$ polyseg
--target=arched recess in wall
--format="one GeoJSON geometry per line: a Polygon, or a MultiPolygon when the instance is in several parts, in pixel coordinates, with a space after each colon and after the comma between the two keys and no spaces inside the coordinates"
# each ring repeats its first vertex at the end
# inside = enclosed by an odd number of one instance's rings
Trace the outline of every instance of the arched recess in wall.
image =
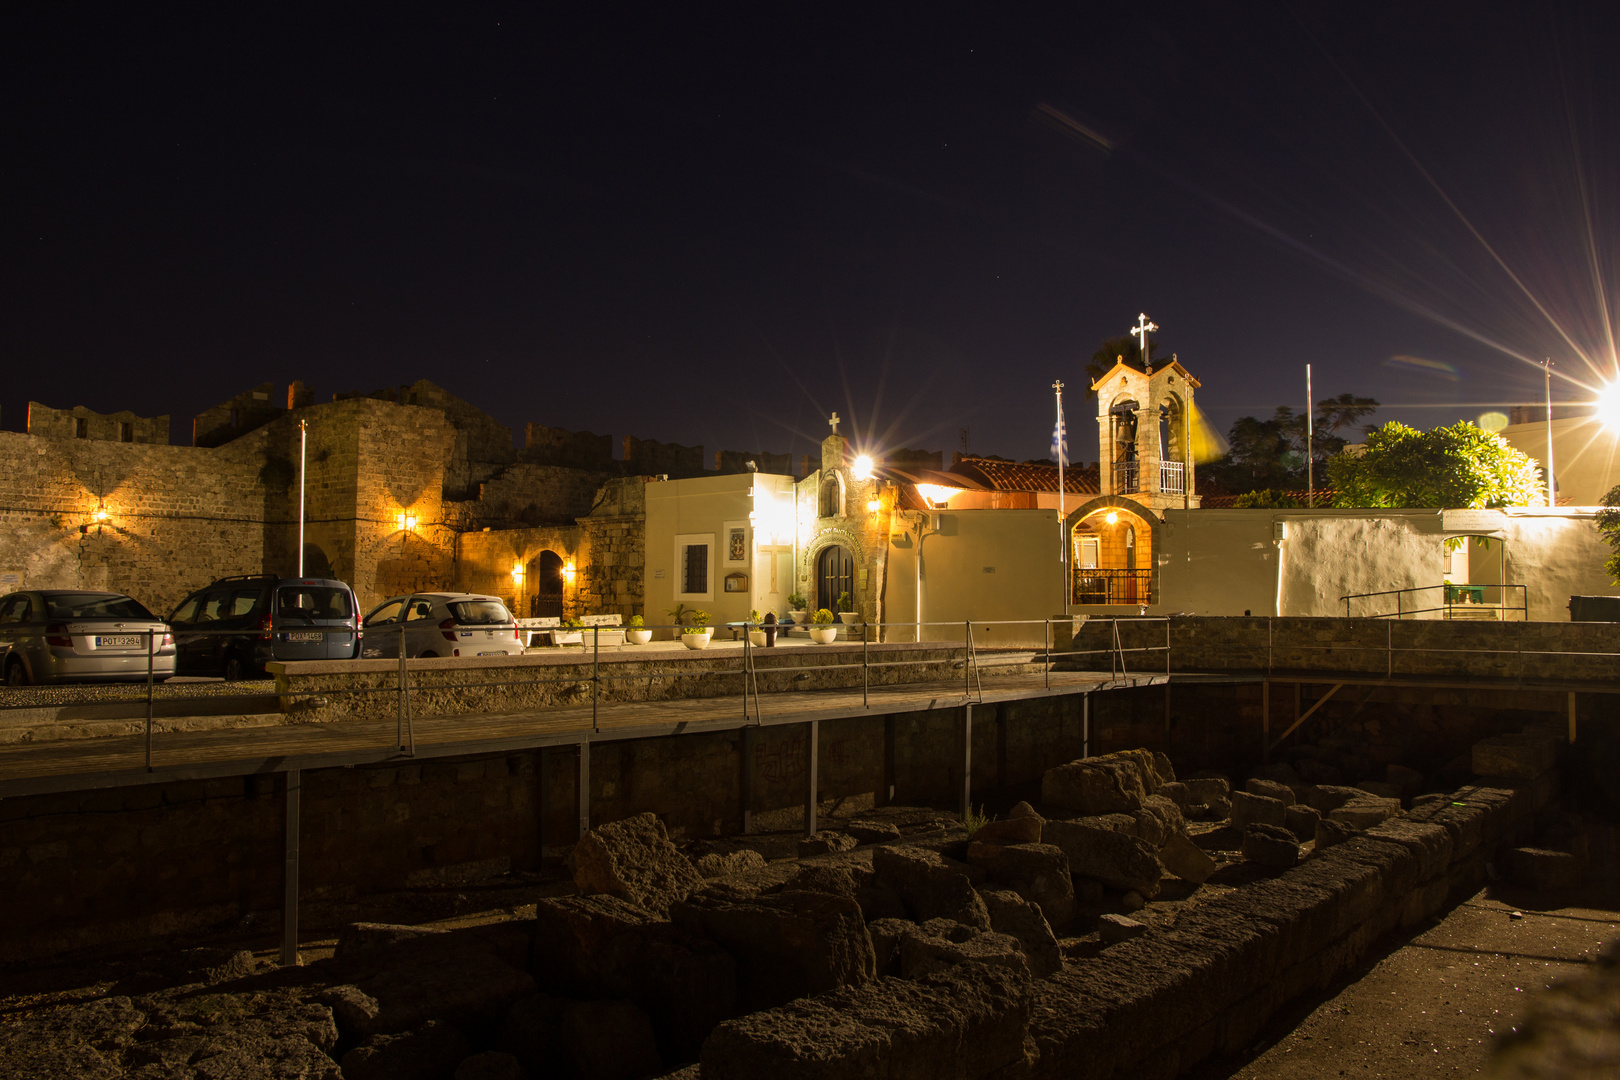
{"type": "Polygon", "coordinates": [[[1156,553],[1161,539],[1161,523],[1158,517],[1138,502],[1118,496],[1102,496],[1089,501],[1068,515],[1065,530],[1070,542],[1069,557],[1071,561],[1070,602],[1075,605],[1140,605],[1160,602],[1156,553]]]}
{"type": "Polygon", "coordinates": [[[321,578],[332,579],[336,577],[328,556],[318,544],[306,542],[303,549],[303,576],[307,578],[321,578]]]}
{"type": "Polygon", "coordinates": [[[819,491],[819,499],[818,516],[825,518],[842,516],[845,504],[843,478],[836,470],[827,472],[822,481],[819,491]]]}
{"type": "Polygon", "coordinates": [[[551,550],[543,550],[539,556],[528,564],[527,571],[529,617],[561,617],[563,613],[564,591],[564,561],[561,556],[551,550]]]}
{"type": "MultiPolygon", "coordinates": [[[[1447,618],[1507,619],[1506,611],[1524,606],[1525,600],[1520,589],[1510,587],[1508,555],[1504,538],[1496,534],[1456,534],[1446,536],[1442,542],[1443,595],[1440,602],[1447,608],[1447,618]]],[[[1419,599],[1428,599],[1433,593],[1419,593],[1419,599]]]]}

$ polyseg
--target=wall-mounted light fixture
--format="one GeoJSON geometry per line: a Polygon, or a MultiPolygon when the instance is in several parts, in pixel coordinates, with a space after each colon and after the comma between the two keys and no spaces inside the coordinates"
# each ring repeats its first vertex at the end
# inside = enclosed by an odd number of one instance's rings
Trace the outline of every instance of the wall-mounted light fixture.
{"type": "Polygon", "coordinates": [[[856,480],[863,481],[871,479],[874,468],[874,462],[872,456],[865,454],[860,454],[854,461],[852,468],[852,475],[856,480]]]}
{"type": "Polygon", "coordinates": [[[98,506],[91,516],[91,521],[80,526],[80,534],[87,534],[93,524],[99,536],[103,526],[109,522],[111,516],[102,504],[98,506]]]}
{"type": "Polygon", "coordinates": [[[571,560],[565,563],[563,569],[563,575],[566,585],[573,586],[575,582],[576,572],[575,563],[571,560]]]}
{"type": "Polygon", "coordinates": [[[413,513],[401,510],[396,516],[397,525],[398,531],[407,532],[414,531],[418,523],[418,517],[413,513]]]}
{"type": "Polygon", "coordinates": [[[940,509],[948,508],[948,503],[950,498],[960,493],[964,489],[940,485],[921,483],[915,485],[917,492],[928,503],[931,508],[940,509]]]}
{"type": "Polygon", "coordinates": [[[1118,521],[1118,514],[1113,511],[1109,511],[1105,517],[1105,522],[1110,525],[1115,525],[1118,521]]]}
{"type": "Polygon", "coordinates": [[[525,573],[523,561],[516,561],[511,570],[511,575],[515,585],[520,587],[523,583],[525,573]]]}
{"type": "Polygon", "coordinates": [[[875,515],[881,510],[881,501],[877,499],[868,500],[867,507],[868,511],[875,515]]]}

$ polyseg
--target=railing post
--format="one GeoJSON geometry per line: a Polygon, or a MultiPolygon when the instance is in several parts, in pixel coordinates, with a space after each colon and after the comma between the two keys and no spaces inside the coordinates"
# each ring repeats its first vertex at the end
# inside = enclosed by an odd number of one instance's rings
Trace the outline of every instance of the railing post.
{"type": "Polygon", "coordinates": [[[749,719],[748,702],[749,687],[751,680],[751,668],[750,659],[751,640],[750,633],[753,625],[745,619],[744,626],[742,675],[743,673],[742,696],[742,714],[745,721],[749,719]]]}
{"type": "Polygon", "coordinates": [[[960,816],[965,825],[971,811],[972,732],[972,720],[973,706],[971,702],[966,702],[964,708],[962,765],[961,802],[960,816]]]}
{"type": "Polygon", "coordinates": [[[817,820],[819,775],[819,720],[806,721],[807,753],[806,761],[807,767],[805,802],[805,834],[812,837],[818,830],[817,820]]]}
{"type": "Polygon", "coordinates": [[[301,770],[293,769],[286,772],[285,801],[283,930],[279,962],[284,966],[297,966],[300,851],[301,770]]]}
{"type": "Polygon", "coordinates": [[[146,697],[145,763],[147,772],[153,772],[152,751],[154,716],[153,696],[154,690],[154,673],[156,642],[156,631],[148,629],[147,633],[148,641],[148,663],[146,697]]]}
{"type": "Polygon", "coordinates": [[[863,624],[863,656],[862,660],[863,672],[863,708],[869,708],[869,641],[863,624]]]}
{"type": "Polygon", "coordinates": [[[971,643],[972,639],[971,630],[971,620],[964,622],[964,696],[966,697],[971,694],[971,670],[972,658],[971,643]]]}
{"type": "Polygon", "coordinates": [[[1048,617],[1044,623],[1045,664],[1044,668],[1045,688],[1049,690],[1051,685],[1050,678],[1052,661],[1051,656],[1053,644],[1052,620],[1048,617]]]}
{"type": "Polygon", "coordinates": [[[1392,622],[1386,621],[1386,678],[1392,678],[1393,670],[1392,622]]]}
{"type": "MultiPolygon", "coordinates": [[[[593,633],[592,705],[592,732],[599,732],[599,689],[600,685],[599,662],[599,648],[600,626],[593,626],[593,633]]],[[[745,694],[745,715],[746,713],[746,692],[745,694]]]]}

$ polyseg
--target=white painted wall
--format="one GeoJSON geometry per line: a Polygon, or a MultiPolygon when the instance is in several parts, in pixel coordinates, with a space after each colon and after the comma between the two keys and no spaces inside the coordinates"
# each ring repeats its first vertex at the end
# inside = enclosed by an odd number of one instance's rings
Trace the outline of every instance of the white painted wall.
{"type": "MultiPolygon", "coordinates": [[[[1552,424],[1554,469],[1559,501],[1574,506],[1599,506],[1605,493],[1620,482],[1620,439],[1593,417],[1556,418],[1552,424]]],[[[1535,460],[1540,465],[1546,461],[1547,424],[1543,421],[1506,427],[1499,433],[1511,445],[1535,460]]]]}

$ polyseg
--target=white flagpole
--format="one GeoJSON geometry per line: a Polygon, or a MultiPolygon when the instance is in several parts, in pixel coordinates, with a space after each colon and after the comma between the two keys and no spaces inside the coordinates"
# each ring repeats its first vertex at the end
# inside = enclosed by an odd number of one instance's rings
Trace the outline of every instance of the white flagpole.
{"type": "Polygon", "coordinates": [[[299,423],[300,431],[299,514],[298,547],[297,563],[299,579],[304,576],[305,497],[305,480],[307,456],[307,420],[300,419],[299,423]]]}
{"type": "MultiPolygon", "coordinates": [[[[1061,399],[1063,384],[1060,379],[1053,384],[1056,396],[1056,408],[1057,424],[1054,435],[1054,448],[1058,466],[1058,489],[1060,509],[1059,525],[1060,537],[1060,568],[1066,568],[1068,550],[1066,531],[1066,494],[1065,483],[1066,433],[1064,429],[1061,399]]],[[[1064,601],[1064,613],[1068,614],[1070,586],[1066,569],[1062,586],[1064,601]]]]}
{"type": "Polygon", "coordinates": [[[1306,447],[1307,465],[1307,508],[1314,508],[1314,411],[1311,374],[1311,366],[1308,362],[1306,366],[1307,398],[1307,443],[1306,447]]]}

